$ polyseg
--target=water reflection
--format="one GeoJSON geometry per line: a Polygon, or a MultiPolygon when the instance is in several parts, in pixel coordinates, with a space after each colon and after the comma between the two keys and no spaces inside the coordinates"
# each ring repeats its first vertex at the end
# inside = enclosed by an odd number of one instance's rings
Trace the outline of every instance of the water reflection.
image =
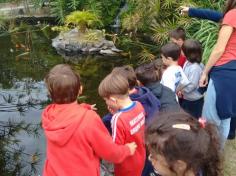
{"type": "Polygon", "coordinates": [[[110,72],[113,67],[129,63],[131,60],[118,57],[88,56],[84,56],[69,58],[63,58],[57,54],[55,50],[51,46],[51,39],[56,35],[48,31],[33,31],[27,28],[25,32],[18,33],[13,35],[0,38],[0,89],[0,154],[4,153],[3,161],[0,159],[0,174],[6,172],[1,169],[6,168],[12,171],[13,175],[23,175],[23,171],[30,175],[41,174],[43,164],[45,157],[45,153],[46,147],[44,135],[40,125],[41,121],[41,113],[44,106],[48,104],[49,100],[43,79],[48,70],[58,63],[69,63],[75,70],[79,72],[82,78],[82,83],[84,87],[84,93],[80,100],[92,104],[97,104],[98,112],[101,115],[105,114],[106,110],[104,102],[98,95],[97,90],[100,81],[110,72]],[[33,173],[30,173],[31,168],[33,168],[33,173]],[[14,163],[11,165],[8,163],[14,163]],[[6,163],[5,165],[1,163],[6,163]]]}
{"type": "Polygon", "coordinates": [[[0,158],[2,164],[0,165],[1,173],[6,173],[6,169],[12,175],[25,175],[35,175],[40,173],[43,159],[44,159],[45,147],[44,136],[42,135],[42,131],[40,123],[40,113],[43,106],[49,102],[49,100],[43,81],[37,82],[34,81],[30,78],[26,78],[19,81],[15,82],[11,89],[2,89],[0,93],[0,137],[1,141],[0,144],[2,148],[0,152],[3,157],[0,158]]]}

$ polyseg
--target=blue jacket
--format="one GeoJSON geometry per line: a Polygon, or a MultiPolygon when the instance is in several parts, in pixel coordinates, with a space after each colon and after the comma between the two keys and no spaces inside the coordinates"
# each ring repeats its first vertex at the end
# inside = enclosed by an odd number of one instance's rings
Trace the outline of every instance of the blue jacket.
{"type": "Polygon", "coordinates": [[[169,88],[165,86],[164,86],[158,82],[154,82],[156,83],[150,83],[145,87],[149,88],[152,93],[160,100],[161,104],[160,112],[161,111],[163,112],[176,111],[180,110],[180,107],[177,101],[176,100],[176,96],[174,92],[169,88]]]}
{"type": "MultiPolygon", "coordinates": [[[[129,95],[132,101],[139,101],[143,106],[145,110],[146,114],[146,123],[150,121],[155,113],[158,112],[159,112],[161,105],[160,101],[158,100],[148,88],[144,87],[134,87],[137,89],[137,93],[131,94],[129,95]]],[[[103,117],[103,120],[104,124],[110,133],[110,134],[112,133],[111,129],[111,125],[110,122],[112,117],[112,113],[111,115],[110,113],[103,117]]]]}
{"type": "Polygon", "coordinates": [[[207,19],[215,22],[219,22],[223,17],[223,13],[213,10],[208,9],[196,8],[189,8],[188,14],[190,17],[194,17],[202,19],[207,19]]]}

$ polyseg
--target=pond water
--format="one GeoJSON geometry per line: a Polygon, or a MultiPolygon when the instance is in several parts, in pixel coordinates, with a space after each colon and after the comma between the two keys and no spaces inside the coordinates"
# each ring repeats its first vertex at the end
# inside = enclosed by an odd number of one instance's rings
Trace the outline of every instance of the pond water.
{"type": "MultiPolygon", "coordinates": [[[[48,31],[36,31],[28,30],[28,31],[0,37],[0,118],[0,125],[6,123],[10,120],[14,123],[22,121],[26,124],[31,124],[31,126],[40,126],[42,109],[49,103],[49,100],[43,79],[48,70],[57,64],[64,63],[68,63],[77,70],[78,70],[82,78],[82,82],[84,86],[84,92],[81,101],[93,104],[97,103],[98,113],[102,116],[106,111],[104,103],[102,99],[98,97],[97,90],[100,81],[110,72],[113,67],[128,64],[134,63],[134,60],[123,57],[84,56],[73,58],[64,58],[57,54],[55,50],[51,46],[51,39],[56,35],[48,31]]],[[[16,134],[16,138],[20,140],[20,146],[24,148],[25,157],[22,158],[26,160],[30,157],[33,158],[34,151],[39,153],[39,162],[36,166],[36,173],[33,175],[41,175],[43,163],[45,158],[45,154],[46,144],[43,131],[39,127],[38,137],[34,137],[34,135],[29,135],[25,132],[20,132],[16,134]]],[[[2,135],[1,130],[0,131],[0,135],[2,135]]]]}

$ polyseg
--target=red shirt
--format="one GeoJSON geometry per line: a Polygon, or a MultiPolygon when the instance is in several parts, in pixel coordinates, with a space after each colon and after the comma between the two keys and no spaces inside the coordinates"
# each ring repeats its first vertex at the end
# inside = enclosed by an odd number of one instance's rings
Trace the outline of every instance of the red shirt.
{"type": "Polygon", "coordinates": [[[236,9],[233,9],[226,13],[226,15],[224,16],[222,25],[226,25],[230,26],[234,28],[233,33],[232,33],[230,38],[227,44],[224,52],[220,59],[216,62],[215,66],[217,66],[225,64],[233,60],[236,60],[236,27],[236,9]]]}
{"type": "Polygon", "coordinates": [[[186,61],[186,57],[185,56],[181,54],[178,60],[178,65],[182,67],[182,69],[186,61]]]}
{"type": "Polygon", "coordinates": [[[85,106],[74,103],[68,104],[52,104],[46,107],[42,115],[42,124],[47,140],[47,153],[43,175],[46,176],[100,176],[100,157],[111,162],[119,163],[123,161],[126,157],[130,156],[130,151],[128,147],[123,145],[118,145],[113,142],[111,137],[102,122],[99,116],[93,111],[88,109],[89,106],[85,106]]]}
{"type": "Polygon", "coordinates": [[[138,102],[133,102],[133,105],[130,107],[122,110],[113,115],[111,123],[112,129],[112,134],[113,140],[117,144],[123,145],[124,144],[132,142],[136,142],[137,146],[137,148],[134,155],[127,158],[121,163],[119,164],[115,164],[115,176],[141,176],[142,171],[143,169],[146,156],[145,157],[146,152],[145,151],[144,132],[145,126],[144,127],[145,121],[145,114],[144,109],[140,103],[138,102]]]}

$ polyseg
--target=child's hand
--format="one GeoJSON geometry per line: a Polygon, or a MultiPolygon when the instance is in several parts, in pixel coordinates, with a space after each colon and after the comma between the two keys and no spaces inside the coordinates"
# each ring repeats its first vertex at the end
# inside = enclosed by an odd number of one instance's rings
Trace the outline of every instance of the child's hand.
{"type": "Polygon", "coordinates": [[[129,147],[131,155],[135,155],[134,154],[136,150],[137,146],[135,142],[133,142],[131,143],[124,144],[129,147]]]}
{"type": "Polygon", "coordinates": [[[98,109],[94,106],[96,106],[96,104],[92,104],[94,105],[91,105],[90,109],[91,107],[91,111],[92,110],[96,111],[98,109]]]}
{"type": "Polygon", "coordinates": [[[202,73],[201,77],[199,81],[199,87],[206,87],[208,83],[208,75],[206,73],[202,73]]]}
{"type": "Polygon", "coordinates": [[[181,91],[178,91],[177,94],[178,97],[181,98],[183,97],[183,95],[181,91]]]}

